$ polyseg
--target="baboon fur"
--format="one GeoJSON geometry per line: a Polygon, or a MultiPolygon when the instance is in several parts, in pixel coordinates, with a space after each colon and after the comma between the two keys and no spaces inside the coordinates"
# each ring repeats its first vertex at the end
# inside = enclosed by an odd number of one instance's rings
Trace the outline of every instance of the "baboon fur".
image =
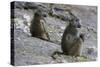
{"type": "Polygon", "coordinates": [[[46,40],[49,40],[49,36],[47,31],[45,27],[46,20],[45,22],[44,18],[45,14],[44,16],[41,11],[37,11],[34,15],[34,18],[31,22],[30,29],[30,33],[31,33],[33,37],[35,37],[46,40]],[[41,20],[42,20],[42,21],[41,22],[41,20]]]}
{"type": "Polygon", "coordinates": [[[66,28],[63,34],[61,44],[61,48],[64,54],[74,56],[80,56],[81,51],[80,53],[81,49],[82,43],[84,39],[83,40],[83,35],[78,33],[78,28],[81,28],[81,26],[79,22],[78,23],[78,19],[77,21],[75,20],[71,20],[69,23],[69,24],[66,28]]]}

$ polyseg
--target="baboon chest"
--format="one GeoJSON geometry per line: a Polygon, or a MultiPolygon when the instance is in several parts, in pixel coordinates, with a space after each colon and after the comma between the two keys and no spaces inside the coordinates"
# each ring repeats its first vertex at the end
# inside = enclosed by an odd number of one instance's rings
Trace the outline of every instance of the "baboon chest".
{"type": "Polygon", "coordinates": [[[69,42],[70,43],[72,43],[78,36],[78,34],[77,29],[70,29],[66,30],[64,34],[65,40],[69,42]]]}
{"type": "Polygon", "coordinates": [[[44,23],[39,20],[35,20],[37,21],[34,21],[34,27],[35,31],[42,32],[44,32],[44,26],[43,28],[44,24],[43,26],[44,23]]]}

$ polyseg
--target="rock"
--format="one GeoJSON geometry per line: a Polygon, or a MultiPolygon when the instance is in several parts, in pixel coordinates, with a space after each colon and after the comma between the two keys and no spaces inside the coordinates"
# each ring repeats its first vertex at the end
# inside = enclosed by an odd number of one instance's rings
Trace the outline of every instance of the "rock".
{"type": "Polygon", "coordinates": [[[96,60],[97,55],[97,51],[96,47],[89,47],[87,48],[86,49],[85,56],[90,59],[92,60],[96,60]]]}
{"type": "Polygon", "coordinates": [[[45,64],[53,63],[54,62],[51,56],[55,51],[60,51],[61,52],[60,46],[53,43],[47,42],[37,38],[27,36],[27,34],[26,34],[20,30],[16,30],[16,28],[14,32],[15,34],[14,38],[15,42],[14,40],[15,44],[14,43],[15,47],[15,65],[25,65],[38,64],[42,64],[47,63],[45,64]]]}

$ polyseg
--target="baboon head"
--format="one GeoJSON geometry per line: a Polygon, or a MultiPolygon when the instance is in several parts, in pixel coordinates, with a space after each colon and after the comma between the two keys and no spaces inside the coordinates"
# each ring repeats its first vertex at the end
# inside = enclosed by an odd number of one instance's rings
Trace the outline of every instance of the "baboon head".
{"type": "Polygon", "coordinates": [[[69,23],[72,27],[81,28],[81,24],[79,18],[76,16],[69,10],[70,11],[68,11],[70,15],[69,22],[69,23]]]}
{"type": "Polygon", "coordinates": [[[35,16],[40,17],[47,17],[47,13],[45,11],[37,10],[35,14],[35,16]]]}
{"type": "Polygon", "coordinates": [[[69,20],[69,24],[73,27],[77,28],[81,28],[81,26],[80,22],[78,18],[74,18],[74,19],[69,20]]]}

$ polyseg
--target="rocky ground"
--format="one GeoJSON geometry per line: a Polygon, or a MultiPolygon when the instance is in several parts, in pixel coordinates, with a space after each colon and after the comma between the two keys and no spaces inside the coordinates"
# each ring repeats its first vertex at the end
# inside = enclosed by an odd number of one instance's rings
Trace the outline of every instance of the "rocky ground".
{"type": "Polygon", "coordinates": [[[20,2],[16,2],[15,5],[15,7],[11,9],[14,10],[14,15],[12,15],[11,20],[15,22],[11,22],[14,23],[14,47],[15,57],[14,55],[15,61],[15,65],[25,65],[42,64],[48,64],[61,63],[78,62],[88,61],[92,61],[96,60],[97,56],[97,7],[95,6],[89,6],[71,5],[66,5],[60,4],[62,5],[54,4],[36,3],[20,2]],[[62,52],[61,47],[61,38],[65,28],[68,24],[66,17],[67,17],[71,18],[70,13],[69,15],[68,11],[71,11],[80,21],[82,25],[81,32],[85,34],[85,40],[82,47],[82,56],[80,57],[74,57],[63,55],[55,55],[55,58],[57,59],[52,58],[52,55],[55,51],[62,52]],[[34,14],[35,12],[38,8],[47,13],[47,17],[43,18],[46,20],[46,28],[48,32],[50,37],[50,41],[48,41],[42,40],[38,38],[32,37],[31,36],[29,29],[31,22],[34,17],[34,14]],[[55,8],[56,11],[53,11],[52,8],[55,8]],[[52,11],[52,15],[51,13],[52,11]]]}

